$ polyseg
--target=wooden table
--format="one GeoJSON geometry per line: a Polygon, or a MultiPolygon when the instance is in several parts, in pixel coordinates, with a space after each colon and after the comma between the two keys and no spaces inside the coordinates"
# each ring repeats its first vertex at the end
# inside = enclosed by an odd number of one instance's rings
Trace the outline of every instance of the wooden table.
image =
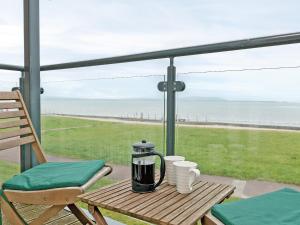
{"type": "Polygon", "coordinates": [[[81,195],[79,199],[89,205],[89,210],[99,225],[105,225],[107,224],[98,207],[103,208],[130,216],[156,224],[166,224],[179,225],[177,224],[191,225],[202,219],[205,214],[216,204],[222,202],[224,199],[229,197],[234,191],[235,187],[229,185],[213,183],[204,181],[200,181],[194,185],[194,189],[192,193],[188,194],[181,194],[176,191],[176,187],[168,185],[165,181],[159,186],[155,192],[149,193],[135,193],[131,191],[131,180],[128,179],[108,187],[105,187],[95,191],[81,195]]]}

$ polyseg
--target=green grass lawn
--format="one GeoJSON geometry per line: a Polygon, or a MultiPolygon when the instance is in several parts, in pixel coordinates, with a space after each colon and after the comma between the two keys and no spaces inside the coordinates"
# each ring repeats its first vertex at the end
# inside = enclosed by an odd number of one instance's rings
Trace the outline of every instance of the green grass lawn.
{"type": "Polygon", "coordinates": [[[1,160],[0,161],[0,184],[2,183],[14,175],[20,172],[20,168],[18,164],[11,163],[1,160]]]}
{"type": "MultiPolygon", "coordinates": [[[[235,177],[241,179],[256,179],[289,183],[300,184],[300,132],[275,131],[265,130],[247,130],[191,127],[177,127],[177,133],[176,154],[185,156],[187,160],[198,162],[202,173],[216,175],[235,177]]],[[[155,125],[135,124],[130,124],[114,122],[107,122],[50,116],[46,116],[42,118],[43,131],[44,129],[42,143],[46,152],[49,154],[82,159],[92,159],[103,158],[111,163],[127,165],[130,161],[131,147],[133,143],[142,139],[146,139],[156,144],[157,149],[162,149],[163,143],[163,130],[162,126],[155,125]],[[67,128],[70,127],[83,127],[81,128],[54,130],[58,128],[67,128]]]]}

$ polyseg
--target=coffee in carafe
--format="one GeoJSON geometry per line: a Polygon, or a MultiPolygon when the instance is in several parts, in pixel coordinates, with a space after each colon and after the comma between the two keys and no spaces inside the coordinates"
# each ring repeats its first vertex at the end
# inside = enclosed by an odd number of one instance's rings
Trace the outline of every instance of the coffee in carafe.
{"type": "Polygon", "coordinates": [[[155,146],[151,143],[144,140],[140,142],[133,145],[132,164],[132,190],[135,192],[150,192],[154,191],[156,187],[160,185],[164,178],[165,172],[165,163],[162,155],[154,150],[155,146]],[[159,181],[155,184],[155,156],[159,156],[161,160],[160,177],[159,181]]]}

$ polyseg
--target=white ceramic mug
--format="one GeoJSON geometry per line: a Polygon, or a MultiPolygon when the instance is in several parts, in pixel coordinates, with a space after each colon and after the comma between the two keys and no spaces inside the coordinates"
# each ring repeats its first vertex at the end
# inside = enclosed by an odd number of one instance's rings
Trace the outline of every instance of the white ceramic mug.
{"type": "Polygon", "coordinates": [[[173,164],[174,162],[179,161],[184,161],[185,159],[185,157],[179,156],[166,156],[164,157],[166,169],[166,175],[167,181],[169,185],[176,185],[176,181],[175,166],[173,164]]]}
{"type": "Polygon", "coordinates": [[[193,188],[192,189],[194,182],[195,184],[196,179],[200,176],[200,172],[197,168],[197,163],[192,162],[188,161],[178,161],[173,163],[175,167],[176,175],[176,187],[178,192],[182,194],[184,194],[192,192],[193,188]]]}

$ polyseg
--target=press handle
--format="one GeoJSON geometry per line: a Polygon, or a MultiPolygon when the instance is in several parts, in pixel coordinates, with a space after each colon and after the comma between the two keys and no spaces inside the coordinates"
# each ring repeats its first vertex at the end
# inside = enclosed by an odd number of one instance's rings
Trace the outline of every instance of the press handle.
{"type": "Polygon", "coordinates": [[[152,153],[151,151],[151,154],[159,156],[161,161],[160,172],[160,177],[159,181],[155,184],[155,188],[159,186],[162,182],[164,180],[165,174],[165,161],[163,155],[157,152],[153,151],[152,153]]]}

